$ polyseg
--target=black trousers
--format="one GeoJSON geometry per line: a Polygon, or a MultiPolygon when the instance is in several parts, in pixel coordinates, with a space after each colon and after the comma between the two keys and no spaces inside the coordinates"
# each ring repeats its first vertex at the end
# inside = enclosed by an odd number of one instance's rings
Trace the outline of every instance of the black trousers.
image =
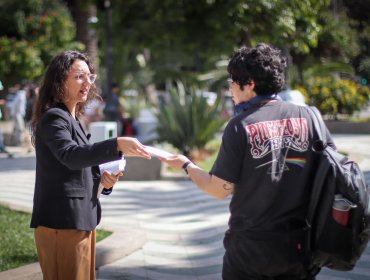
{"type": "Polygon", "coordinates": [[[304,229],[300,230],[279,232],[259,232],[237,231],[227,231],[224,240],[224,246],[226,250],[223,261],[223,269],[222,274],[223,280],[314,280],[316,275],[320,270],[316,268],[310,271],[307,264],[305,254],[305,238],[304,229]]]}

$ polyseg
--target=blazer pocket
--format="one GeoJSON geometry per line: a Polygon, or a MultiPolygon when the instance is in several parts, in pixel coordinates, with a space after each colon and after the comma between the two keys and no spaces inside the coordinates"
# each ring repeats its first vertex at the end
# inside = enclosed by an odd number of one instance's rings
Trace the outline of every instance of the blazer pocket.
{"type": "Polygon", "coordinates": [[[61,195],[64,197],[68,197],[83,198],[87,196],[87,193],[86,188],[82,183],[80,180],[76,179],[69,182],[64,183],[63,189],[61,195]]]}

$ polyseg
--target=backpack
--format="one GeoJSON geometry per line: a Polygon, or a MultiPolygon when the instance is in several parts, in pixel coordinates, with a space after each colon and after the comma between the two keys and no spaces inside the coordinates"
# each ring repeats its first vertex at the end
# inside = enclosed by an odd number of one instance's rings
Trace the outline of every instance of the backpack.
{"type": "Polygon", "coordinates": [[[348,271],[353,269],[361,255],[364,251],[370,238],[370,215],[369,211],[370,189],[365,180],[364,176],[357,163],[344,156],[331,147],[327,145],[326,138],[326,126],[318,110],[314,107],[308,107],[310,114],[313,119],[314,127],[320,139],[314,143],[313,150],[317,157],[317,165],[314,176],[311,197],[307,217],[307,242],[306,246],[310,265],[314,267],[326,267],[335,270],[348,271]],[[347,213],[346,225],[339,224],[333,215],[337,210],[332,206],[337,195],[341,195],[343,199],[352,204],[347,213]]]}

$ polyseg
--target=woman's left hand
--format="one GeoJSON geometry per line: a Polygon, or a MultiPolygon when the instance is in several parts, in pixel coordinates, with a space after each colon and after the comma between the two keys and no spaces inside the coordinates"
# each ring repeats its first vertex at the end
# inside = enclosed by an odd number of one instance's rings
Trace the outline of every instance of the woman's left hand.
{"type": "Polygon", "coordinates": [[[107,171],[104,171],[101,180],[101,184],[107,189],[111,189],[115,183],[119,180],[119,177],[123,176],[123,173],[121,172],[116,175],[113,174],[107,171]]]}

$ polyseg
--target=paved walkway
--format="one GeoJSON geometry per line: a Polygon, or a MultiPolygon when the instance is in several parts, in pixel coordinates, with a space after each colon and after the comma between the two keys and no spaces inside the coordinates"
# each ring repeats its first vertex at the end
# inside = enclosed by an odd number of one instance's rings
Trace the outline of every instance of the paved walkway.
{"type": "MultiPolygon", "coordinates": [[[[103,210],[103,217],[100,227],[108,229],[123,228],[145,232],[147,241],[142,248],[127,256],[100,267],[98,271],[97,279],[156,280],[174,279],[179,280],[215,280],[220,279],[223,252],[222,241],[228,218],[228,209],[229,199],[221,201],[215,200],[199,190],[190,180],[165,181],[120,181],[115,188],[112,195],[101,199],[103,210]]],[[[32,201],[34,177],[34,171],[32,167],[34,160],[32,156],[17,162],[17,154],[14,159],[0,159],[0,202],[10,203],[26,209],[31,209],[32,201]]],[[[370,184],[370,135],[335,135],[335,141],[340,150],[349,153],[351,157],[359,162],[370,184]]],[[[318,276],[317,280],[361,280],[370,279],[370,246],[352,272],[339,272],[324,270],[318,276]]]]}

